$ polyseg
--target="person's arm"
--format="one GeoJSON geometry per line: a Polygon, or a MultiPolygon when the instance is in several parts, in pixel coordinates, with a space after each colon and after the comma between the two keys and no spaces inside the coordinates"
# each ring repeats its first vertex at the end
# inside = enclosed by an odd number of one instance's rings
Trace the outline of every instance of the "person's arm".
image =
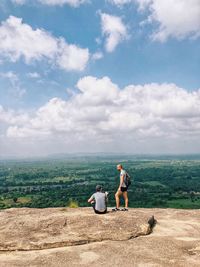
{"type": "Polygon", "coordinates": [[[91,203],[94,199],[94,195],[93,195],[88,199],[88,203],[91,203]]]}
{"type": "Polygon", "coordinates": [[[108,203],[108,198],[106,194],[105,196],[105,201],[107,205],[108,203]]]}
{"type": "Polygon", "coordinates": [[[124,182],[124,178],[125,174],[121,174],[123,175],[120,175],[120,184],[118,189],[120,192],[123,182],[124,182]]]}

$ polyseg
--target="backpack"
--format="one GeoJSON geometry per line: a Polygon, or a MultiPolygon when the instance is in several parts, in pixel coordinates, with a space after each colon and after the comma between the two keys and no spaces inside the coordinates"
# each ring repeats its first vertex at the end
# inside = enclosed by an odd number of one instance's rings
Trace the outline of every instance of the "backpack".
{"type": "Polygon", "coordinates": [[[125,182],[127,189],[131,184],[131,179],[130,175],[126,172],[125,179],[124,183],[125,182]]]}

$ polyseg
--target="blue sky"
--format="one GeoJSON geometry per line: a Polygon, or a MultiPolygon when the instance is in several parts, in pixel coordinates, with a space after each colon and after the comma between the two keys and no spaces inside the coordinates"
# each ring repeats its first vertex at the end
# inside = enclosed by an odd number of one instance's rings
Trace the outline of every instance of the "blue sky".
{"type": "MultiPolygon", "coordinates": [[[[65,140],[71,138],[68,132],[54,126],[47,126],[44,117],[57,116],[67,128],[67,119],[59,116],[59,111],[63,102],[66,106],[64,111],[75,126],[80,122],[67,112],[71,104],[76,111],[85,112],[86,107],[92,109],[95,104],[102,109],[102,104],[88,102],[86,106],[84,95],[81,103],[77,102],[82,95],[91,93],[89,87],[102,83],[103,90],[110,94],[110,87],[117,86],[118,94],[127,93],[127,86],[132,86],[132,101],[139,101],[136,91],[137,86],[143,88],[140,94],[149,94],[149,90],[159,90],[158,94],[151,97],[152,104],[148,108],[154,117],[149,124],[145,124],[150,118],[145,117],[143,109],[147,110],[143,102],[137,112],[130,107],[126,114],[122,116],[120,112],[121,107],[110,108],[116,103],[115,97],[108,101],[108,116],[103,123],[99,117],[99,110],[94,111],[97,116],[92,124],[91,119],[83,119],[88,131],[87,136],[81,136],[80,132],[85,131],[85,127],[76,130],[76,136],[70,146],[71,151],[88,151],[89,136],[95,139],[94,151],[114,151],[116,142],[124,132],[119,130],[119,136],[115,136],[117,126],[113,120],[115,114],[128,124],[133,120],[132,125],[124,136],[124,143],[121,148],[131,147],[129,152],[148,153],[152,151],[151,145],[146,151],[147,143],[152,139],[156,153],[186,153],[199,152],[199,145],[194,145],[200,130],[196,120],[199,116],[200,60],[200,4],[198,0],[178,0],[166,2],[158,0],[107,0],[103,1],[55,0],[2,0],[0,4],[0,80],[1,84],[0,91],[0,130],[2,142],[7,142],[2,148],[3,153],[10,155],[18,154],[12,146],[13,142],[17,142],[19,149],[25,137],[27,141],[21,152],[29,155],[33,145],[37,147],[35,155],[45,154],[45,150],[51,139],[59,141],[59,145],[51,147],[46,153],[58,153],[70,145],[65,140]],[[170,101],[171,97],[177,97],[174,103],[169,103],[174,111],[173,117],[165,114],[165,102],[160,115],[151,110],[152,105],[159,105],[161,93],[164,100],[170,101]],[[182,146],[182,133],[187,143],[185,150],[182,146]],[[38,114],[40,109],[50,108],[43,115],[38,114]],[[171,131],[172,125],[179,125],[173,134],[171,131]],[[49,105],[56,98],[56,108],[49,105]],[[161,145],[159,140],[163,140],[164,135],[167,143],[161,145]],[[140,116],[140,122],[137,126],[133,122],[138,120],[137,116],[140,116]],[[45,141],[46,145],[40,152],[41,143],[45,141]],[[151,135],[144,135],[145,129],[149,130],[151,135]],[[194,127],[192,134],[188,135],[190,127],[194,127]],[[107,145],[102,145],[106,135],[107,145]],[[132,141],[129,140],[130,131],[133,137],[132,141]],[[183,125],[188,125],[188,129],[183,129],[183,125]],[[170,134],[165,136],[166,128],[170,134]],[[174,143],[180,142],[174,149],[174,143]],[[193,106],[195,114],[191,115],[193,106]],[[43,130],[45,135],[39,136],[43,130]],[[37,34],[38,29],[43,33],[37,34]],[[168,86],[171,95],[169,97],[168,86]],[[129,146],[130,142],[135,144],[129,146]]],[[[94,90],[93,94],[100,98],[99,92],[94,90]]],[[[126,97],[119,95],[118,100],[126,97]]]]}

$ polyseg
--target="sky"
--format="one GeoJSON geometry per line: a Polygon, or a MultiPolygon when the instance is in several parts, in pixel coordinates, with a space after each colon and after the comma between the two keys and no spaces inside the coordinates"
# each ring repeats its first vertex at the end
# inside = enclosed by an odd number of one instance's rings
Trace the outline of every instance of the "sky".
{"type": "Polygon", "coordinates": [[[0,158],[41,156],[64,153],[96,153],[100,152],[111,153],[152,154],[175,154],[200,153],[200,0],[40,0],[0,0],[0,158]]]}

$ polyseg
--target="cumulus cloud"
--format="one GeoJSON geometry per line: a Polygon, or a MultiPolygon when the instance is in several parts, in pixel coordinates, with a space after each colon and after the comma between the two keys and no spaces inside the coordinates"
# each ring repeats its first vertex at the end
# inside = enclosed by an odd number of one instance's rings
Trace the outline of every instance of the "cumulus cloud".
{"type": "Polygon", "coordinates": [[[152,39],[158,41],[163,42],[170,38],[175,38],[179,40],[189,37],[192,38],[198,38],[200,35],[200,0],[169,0],[165,1],[161,0],[110,0],[108,1],[119,6],[129,3],[138,3],[139,11],[144,12],[147,16],[146,20],[141,23],[143,25],[147,23],[152,25],[156,28],[151,36],[152,39]]]}
{"type": "Polygon", "coordinates": [[[79,80],[77,84],[78,93],[71,96],[67,101],[59,98],[54,98],[41,107],[33,114],[28,114],[24,113],[18,114],[11,111],[5,111],[1,106],[0,111],[0,119],[7,123],[7,127],[5,133],[6,138],[14,140],[20,140],[29,139],[37,141],[41,139],[43,142],[51,140],[52,144],[58,141],[70,149],[82,147],[83,150],[87,151],[92,141],[94,151],[98,147],[105,151],[112,145],[114,149],[121,144],[127,148],[127,152],[131,152],[134,145],[140,146],[137,151],[145,150],[146,146],[153,143],[157,148],[157,152],[161,152],[162,143],[168,142],[174,148],[182,142],[191,142],[190,147],[195,150],[200,144],[198,143],[200,131],[200,90],[192,91],[188,91],[173,84],[160,84],[130,85],[121,89],[107,77],[99,78],[88,76],[79,80]]]}
{"type": "Polygon", "coordinates": [[[127,27],[123,22],[121,18],[116,16],[111,15],[104,13],[100,13],[101,19],[101,26],[103,37],[104,35],[106,39],[105,42],[105,48],[107,52],[113,52],[117,46],[117,45],[128,38],[128,34],[127,27]]]}
{"type": "MultiPolygon", "coordinates": [[[[65,4],[67,4],[73,7],[77,7],[84,3],[88,2],[88,0],[35,0],[38,2],[42,4],[52,6],[57,5],[61,6],[65,4]]],[[[25,4],[31,1],[29,0],[12,0],[13,3],[21,5],[25,4]]]]}
{"type": "Polygon", "coordinates": [[[88,49],[84,49],[72,44],[68,44],[63,38],[56,38],[46,31],[42,29],[38,29],[34,30],[30,25],[23,23],[22,19],[14,16],[10,16],[6,21],[2,22],[0,29],[0,57],[15,62],[20,59],[24,59],[27,64],[29,64],[33,61],[37,61],[46,60],[50,63],[59,67],[67,71],[82,71],[86,66],[89,59],[89,53],[88,49]]]}
{"type": "Polygon", "coordinates": [[[13,110],[9,109],[9,110],[4,109],[0,104],[0,122],[2,123],[6,123],[8,125],[12,124],[10,125],[16,124],[20,126],[24,126],[23,125],[28,123],[29,117],[29,115],[23,112],[17,112],[13,110]]]}
{"type": "MultiPolygon", "coordinates": [[[[151,1],[147,1],[145,7],[149,9],[151,13],[148,18],[148,22],[153,23],[155,22],[159,24],[159,28],[152,34],[152,39],[157,40],[163,42],[167,40],[168,38],[173,37],[179,39],[183,39],[189,37],[196,38],[200,36],[200,0],[175,0],[177,1],[171,0],[166,1],[156,0],[151,1]]],[[[139,3],[141,1],[137,0],[139,3]]]]}

